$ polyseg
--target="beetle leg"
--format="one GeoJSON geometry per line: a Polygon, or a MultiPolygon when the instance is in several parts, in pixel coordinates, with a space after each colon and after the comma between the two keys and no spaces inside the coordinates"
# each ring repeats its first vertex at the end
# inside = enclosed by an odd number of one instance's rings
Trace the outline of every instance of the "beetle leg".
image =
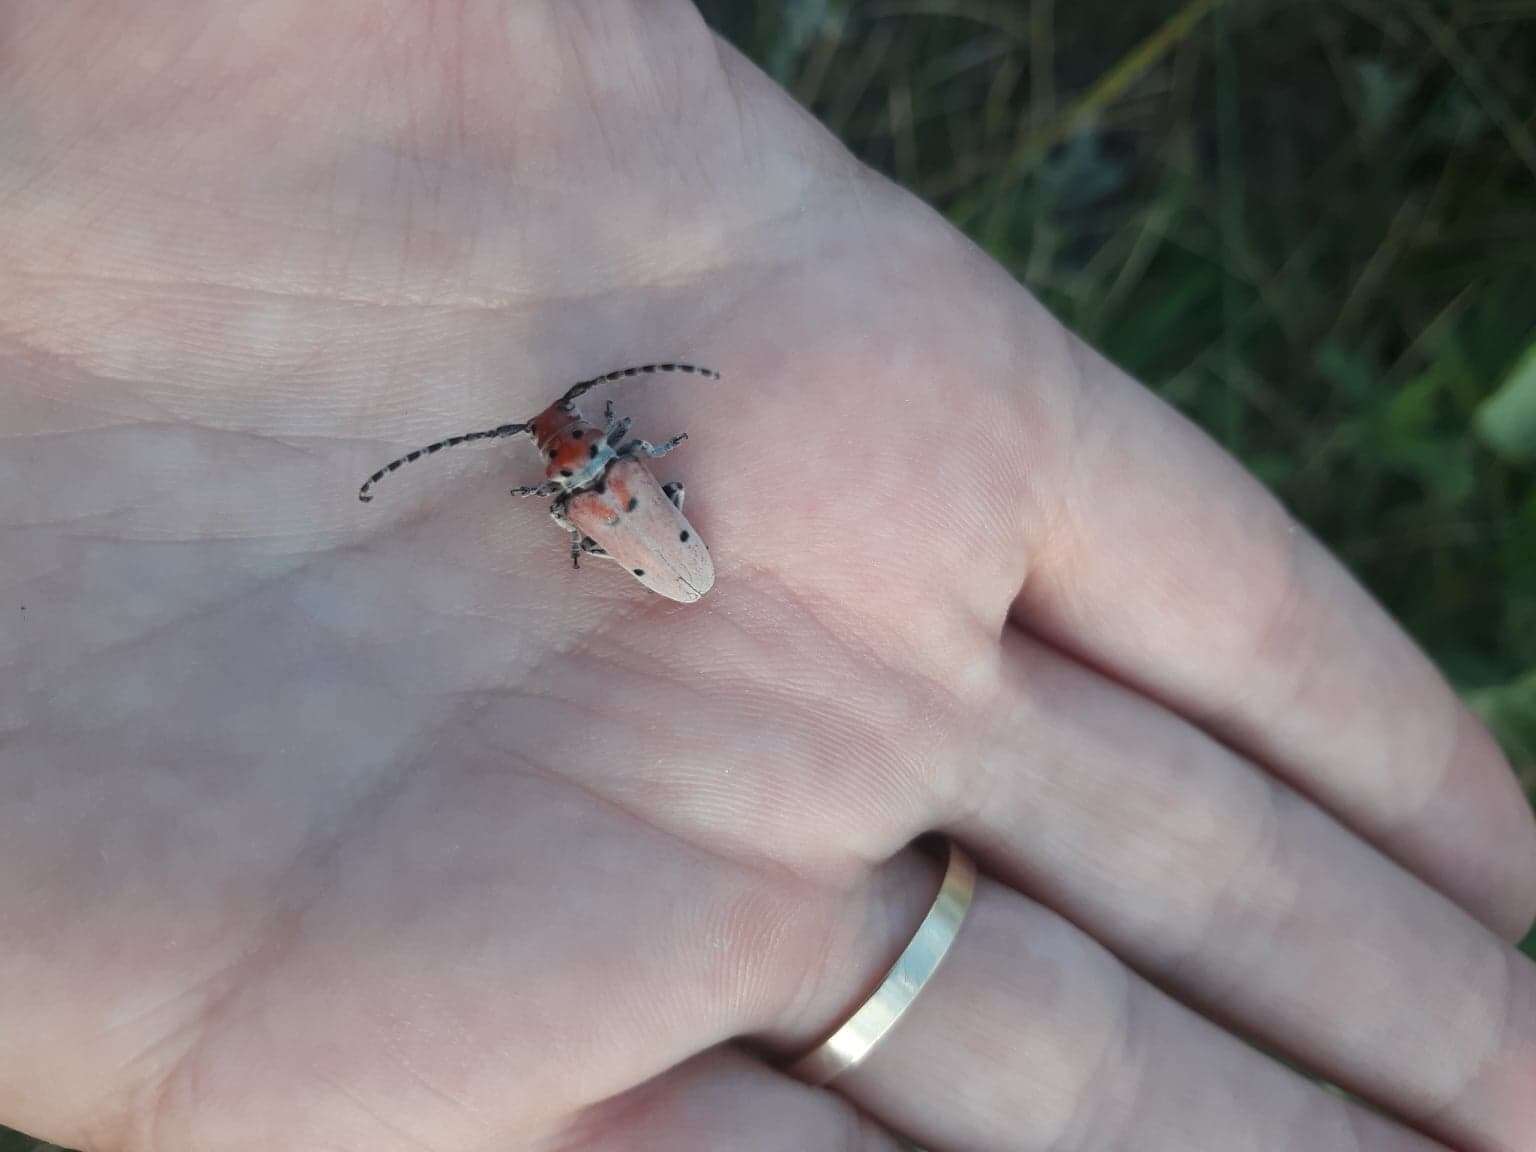
{"type": "Polygon", "coordinates": [[[611,398],[605,402],[604,413],[605,422],[611,426],[613,422],[614,403],[611,398]]]}
{"type": "Polygon", "coordinates": [[[660,445],[655,445],[643,439],[632,440],[617,451],[620,456],[645,456],[654,458],[666,455],[684,441],[689,435],[685,432],[677,435],[660,445]]]}
{"type": "Polygon", "coordinates": [[[561,486],[552,480],[536,486],[521,486],[511,490],[511,494],[523,497],[540,496],[550,495],[561,491],[561,486]]]}
{"type": "Polygon", "coordinates": [[[594,540],[585,534],[571,522],[565,512],[566,501],[563,496],[554,501],[550,507],[550,516],[559,527],[570,534],[571,552],[574,567],[579,568],[579,558],[581,554],[603,558],[611,558],[607,552],[594,540]]]}
{"type": "Polygon", "coordinates": [[[571,527],[570,532],[570,549],[573,567],[579,569],[579,559],[582,554],[593,557],[611,559],[609,553],[590,537],[586,536],[578,529],[571,527]]]}
{"type": "Polygon", "coordinates": [[[570,535],[570,549],[573,567],[579,569],[579,556],[586,539],[581,531],[570,521],[565,512],[566,501],[563,495],[551,504],[549,511],[551,518],[559,527],[570,535]]]}
{"type": "Polygon", "coordinates": [[[682,511],[686,489],[681,481],[674,481],[663,485],[663,492],[678,510],[682,511]]]}
{"type": "Polygon", "coordinates": [[[615,421],[611,419],[605,431],[605,438],[610,447],[616,447],[628,433],[632,420],[626,417],[615,421]]]}

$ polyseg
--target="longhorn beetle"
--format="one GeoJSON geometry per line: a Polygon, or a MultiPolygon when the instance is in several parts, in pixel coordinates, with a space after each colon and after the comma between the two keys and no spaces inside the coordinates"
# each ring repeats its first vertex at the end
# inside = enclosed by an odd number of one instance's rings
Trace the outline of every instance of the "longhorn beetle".
{"type": "Polygon", "coordinates": [[[714,583],[714,570],[708,550],[683,514],[684,486],[678,482],[660,485],[643,461],[669,453],[688,436],[685,431],[658,445],[642,439],[625,440],[631,420],[614,418],[612,400],[606,403],[602,429],[584,420],[573,401],[600,385],[655,372],[682,372],[719,380],[717,372],[690,364],[660,363],[625,368],[576,383],[549,407],[527,421],[456,435],[415,450],[377,470],[361,487],[358,498],[365,503],[372,499],[372,488],[386,475],[424,456],[465,443],[530,435],[545,461],[545,483],[511,489],[512,494],[525,497],[555,495],[549,514],[570,535],[571,564],[579,569],[582,554],[608,559],[620,564],[645,587],[672,600],[690,604],[701,598],[714,583]]]}

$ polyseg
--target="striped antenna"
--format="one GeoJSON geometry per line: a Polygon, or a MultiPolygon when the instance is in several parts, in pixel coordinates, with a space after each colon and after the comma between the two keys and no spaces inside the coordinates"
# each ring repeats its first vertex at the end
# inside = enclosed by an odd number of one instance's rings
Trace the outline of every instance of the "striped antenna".
{"type": "Polygon", "coordinates": [[[686,363],[657,363],[630,367],[618,370],[577,383],[567,391],[558,403],[563,405],[569,403],[594,387],[641,375],[662,372],[676,372],[702,375],[708,379],[719,380],[719,374],[713,370],[686,363]]]}
{"type": "Polygon", "coordinates": [[[371,488],[386,475],[396,470],[406,463],[412,462],[423,456],[432,454],[444,449],[475,441],[511,437],[526,433],[531,425],[520,423],[513,423],[486,430],[457,435],[421,448],[391,462],[374,473],[359,489],[359,500],[366,503],[372,500],[371,488]]]}

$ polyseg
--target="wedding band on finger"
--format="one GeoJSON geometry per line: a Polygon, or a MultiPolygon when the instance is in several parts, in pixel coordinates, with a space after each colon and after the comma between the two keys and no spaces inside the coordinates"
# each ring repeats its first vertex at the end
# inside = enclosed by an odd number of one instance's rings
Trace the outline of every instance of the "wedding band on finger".
{"type": "Polygon", "coordinates": [[[972,903],[977,877],[975,862],[953,842],[949,840],[946,872],[934,902],[914,935],[873,994],[824,1041],[788,1066],[787,1073],[811,1085],[824,1085],[860,1064],[878,1045],[913,1004],[949,952],[972,903]]]}

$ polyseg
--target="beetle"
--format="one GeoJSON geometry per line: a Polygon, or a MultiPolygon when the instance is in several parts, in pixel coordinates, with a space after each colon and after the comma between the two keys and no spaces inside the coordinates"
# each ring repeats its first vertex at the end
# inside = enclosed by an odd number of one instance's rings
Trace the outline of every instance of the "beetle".
{"type": "Polygon", "coordinates": [[[718,372],[686,363],[655,363],[619,369],[572,385],[560,398],[530,420],[453,436],[408,453],[379,469],[359,488],[359,500],[370,503],[374,486],[387,474],[424,456],[469,442],[530,436],[546,462],[544,483],[511,489],[512,494],[524,497],[555,495],[549,514],[569,534],[572,565],[579,569],[582,554],[615,561],[648,589],[677,602],[694,603],[712,587],[715,572],[708,550],[682,512],[685,490],[681,482],[659,483],[644,461],[666,455],[688,438],[685,431],[658,445],[642,439],[625,440],[631,423],[629,418],[614,419],[612,399],[605,404],[603,428],[584,420],[573,402],[595,386],[660,372],[697,374],[718,381],[718,372]]]}

